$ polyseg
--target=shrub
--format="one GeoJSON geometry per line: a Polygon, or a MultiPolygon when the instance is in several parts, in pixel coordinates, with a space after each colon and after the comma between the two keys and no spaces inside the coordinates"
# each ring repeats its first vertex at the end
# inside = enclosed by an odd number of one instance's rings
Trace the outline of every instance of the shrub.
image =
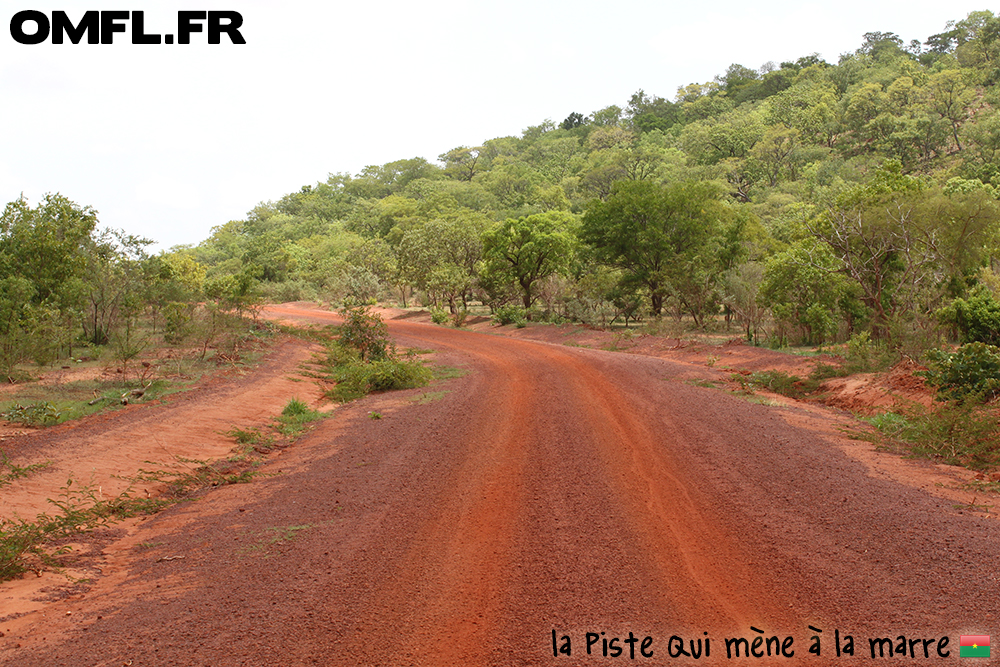
{"type": "Polygon", "coordinates": [[[332,398],[344,402],[359,398],[371,392],[413,388],[425,385],[431,380],[431,371],[415,361],[387,359],[366,364],[357,362],[340,365],[334,369],[333,378],[337,384],[329,393],[332,398]]]}
{"type": "Polygon", "coordinates": [[[749,384],[755,388],[759,388],[794,398],[803,395],[803,390],[801,387],[802,379],[798,376],[789,374],[782,371],[774,370],[768,370],[753,373],[749,379],[749,384]]]}
{"type": "Polygon", "coordinates": [[[1000,305],[987,288],[980,286],[973,290],[968,299],[957,299],[947,308],[942,311],[940,316],[943,321],[954,324],[959,332],[963,343],[981,342],[991,345],[1000,345],[1000,305]]]}
{"type": "Polygon", "coordinates": [[[446,324],[449,318],[448,313],[444,309],[438,308],[431,308],[430,311],[432,322],[436,324],[442,325],[446,324]]]}
{"type": "Polygon", "coordinates": [[[189,304],[178,302],[168,302],[163,310],[165,319],[164,336],[164,341],[169,344],[177,344],[182,343],[191,330],[191,324],[194,308],[193,304],[189,304]]]}
{"type": "Polygon", "coordinates": [[[1000,394],[1000,348],[978,342],[972,342],[962,346],[952,354],[942,350],[934,350],[928,353],[929,370],[916,373],[927,379],[928,383],[938,388],[940,399],[954,399],[961,401],[971,398],[981,401],[991,400],[1000,394]]]}
{"type": "MultiPolygon", "coordinates": [[[[889,413],[872,417],[866,420],[877,428],[881,435],[891,440],[905,443],[915,457],[935,459],[950,465],[960,465],[972,469],[991,469],[1000,464],[1000,448],[998,444],[998,428],[995,419],[988,410],[971,402],[960,403],[953,400],[936,410],[915,408],[905,415],[889,413]]],[[[871,439],[861,434],[856,434],[864,439],[871,439]]],[[[883,444],[877,437],[874,442],[883,444]]]]}
{"type": "Polygon", "coordinates": [[[501,326],[509,324],[514,324],[521,329],[527,325],[527,313],[523,307],[515,305],[506,305],[498,308],[493,316],[493,321],[497,324],[501,326]]]}
{"type": "Polygon", "coordinates": [[[339,329],[341,344],[357,350],[363,362],[382,360],[394,357],[394,347],[389,339],[387,327],[379,315],[369,311],[366,306],[344,309],[345,322],[339,329]]]}
{"type": "Polygon", "coordinates": [[[0,414],[6,421],[30,427],[38,427],[57,422],[62,414],[51,402],[40,401],[29,405],[16,404],[0,414]]]}

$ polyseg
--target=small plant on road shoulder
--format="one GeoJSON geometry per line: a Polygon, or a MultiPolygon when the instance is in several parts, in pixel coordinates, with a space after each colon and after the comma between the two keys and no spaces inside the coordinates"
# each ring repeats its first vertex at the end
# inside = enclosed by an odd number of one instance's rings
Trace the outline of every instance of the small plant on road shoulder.
{"type": "Polygon", "coordinates": [[[449,318],[447,311],[441,308],[431,308],[430,311],[432,322],[436,324],[443,325],[447,323],[449,318]]]}
{"type": "Polygon", "coordinates": [[[337,385],[327,394],[336,400],[344,402],[359,398],[371,392],[418,387],[427,384],[431,378],[431,372],[409,355],[405,358],[400,358],[388,337],[387,327],[377,314],[373,314],[362,308],[356,308],[346,312],[348,320],[340,329],[340,339],[328,345],[326,364],[329,376],[337,385]]]}
{"type": "Polygon", "coordinates": [[[227,436],[233,438],[240,447],[237,457],[245,457],[257,453],[263,454],[271,451],[274,447],[273,436],[269,435],[265,436],[259,428],[252,428],[242,429],[234,427],[223,434],[227,436]]]}
{"type": "Polygon", "coordinates": [[[873,442],[878,445],[898,448],[901,442],[915,457],[933,459],[951,465],[958,465],[975,470],[987,470],[1000,466],[1000,428],[989,410],[971,401],[950,401],[934,409],[916,407],[904,414],[887,413],[868,418],[868,422],[878,430],[878,434],[851,433],[852,437],[873,442]]]}
{"type": "Polygon", "coordinates": [[[304,429],[305,424],[322,418],[322,413],[311,409],[306,403],[296,398],[292,398],[286,405],[278,418],[276,429],[283,435],[290,437],[297,435],[304,429]]]}
{"type": "Polygon", "coordinates": [[[731,379],[741,385],[744,390],[762,389],[794,398],[801,397],[805,390],[801,387],[802,380],[797,376],[788,374],[784,372],[775,370],[754,372],[748,376],[738,373],[732,374],[731,379]]]}
{"type": "MultiPolygon", "coordinates": [[[[230,461],[218,461],[214,462],[177,456],[175,463],[168,468],[140,469],[136,475],[125,478],[134,483],[159,483],[167,486],[167,495],[173,498],[173,502],[190,496],[201,489],[249,482],[258,476],[272,476],[259,470],[254,470],[230,461]]],[[[172,501],[159,501],[167,504],[172,501]]]]}
{"type": "Polygon", "coordinates": [[[51,402],[41,401],[27,405],[15,404],[0,414],[6,421],[29,427],[40,427],[57,422],[62,414],[51,402]]]}
{"type": "Polygon", "coordinates": [[[371,312],[365,307],[346,308],[342,313],[346,319],[339,329],[339,341],[341,345],[356,350],[360,356],[362,363],[390,358],[395,355],[395,349],[388,337],[388,330],[386,325],[379,315],[371,312]]]}
{"type": "Polygon", "coordinates": [[[33,521],[17,518],[10,520],[0,518],[0,582],[13,579],[28,571],[39,573],[45,568],[58,565],[57,559],[58,551],[54,553],[46,545],[55,540],[90,531],[115,522],[120,519],[156,510],[163,506],[163,501],[132,498],[128,490],[117,497],[109,500],[102,499],[92,485],[79,485],[71,477],[62,489],[58,499],[47,501],[58,510],[52,514],[41,513],[33,521]]]}
{"type": "Polygon", "coordinates": [[[12,463],[5,453],[0,452],[0,488],[11,483],[15,479],[26,477],[32,473],[45,468],[52,463],[49,461],[23,466],[19,466],[12,463]]]}

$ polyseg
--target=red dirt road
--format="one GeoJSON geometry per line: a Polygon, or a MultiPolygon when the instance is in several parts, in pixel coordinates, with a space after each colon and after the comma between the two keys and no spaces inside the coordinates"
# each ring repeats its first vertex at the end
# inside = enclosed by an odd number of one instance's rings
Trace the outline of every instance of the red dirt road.
{"type": "MultiPolygon", "coordinates": [[[[793,424],[818,417],[802,408],[766,406],[682,382],[690,368],[662,359],[593,351],[393,320],[389,330],[401,345],[436,350],[432,362],[463,368],[466,374],[429,388],[369,397],[343,408],[267,467],[279,476],[215,490],[204,498],[103,537],[102,577],[32,615],[0,621],[0,665],[452,665],[727,664],[725,638],[791,636],[794,657],[751,659],[752,663],[821,665],[870,660],[868,637],[950,638],[950,658],[924,657],[921,642],[909,662],[936,664],[957,661],[959,634],[1000,634],[1000,585],[995,564],[1000,548],[1000,525],[993,519],[956,511],[949,502],[907,485],[871,476],[866,466],[842,453],[834,438],[793,424]],[[674,635],[688,641],[708,638],[710,655],[674,659],[674,635]],[[834,631],[854,636],[856,657],[835,657],[834,631]],[[572,655],[553,656],[552,632],[570,638],[572,655]],[[603,658],[602,640],[618,637],[623,654],[603,658]],[[809,624],[822,630],[821,656],[812,655],[809,624]],[[629,659],[628,633],[639,638],[629,659]],[[587,655],[587,632],[599,638],[587,655]]],[[[332,315],[281,307],[271,316],[321,322],[332,315]]]]}

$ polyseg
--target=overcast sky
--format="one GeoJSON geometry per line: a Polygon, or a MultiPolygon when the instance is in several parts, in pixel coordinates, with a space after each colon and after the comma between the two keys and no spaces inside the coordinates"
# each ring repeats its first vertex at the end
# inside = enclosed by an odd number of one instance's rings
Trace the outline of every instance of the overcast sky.
{"type": "Polygon", "coordinates": [[[4,0],[0,49],[0,205],[24,194],[34,205],[45,192],[59,192],[98,211],[101,223],[155,239],[158,248],[204,240],[213,226],[244,217],[251,208],[339,172],[356,173],[366,165],[419,156],[432,160],[450,148],[514,134],[548,119],[558,122],[574,111],[586,114],[614,103],[623,106],[637,89],[673,100],[678,86],[710,80],[735,62],[752,68],[817,52],[830,63],[860,46],[865,31],[895,32],[907,42],[943,31],[947,22],[988,7],[963,0],[945,3],[922,0],[844,0],[834,3],[717,0],[711,3],[620,0],[616,2],[521,0],[488,3],[447,0],[360,2],[219,0],[215,3],[154,1],[103,4],[70,0],[54,3],[4,0]],[[208,44],[205,34],[194,34],[190,45],[132,45],[129,33],[116,34],[112,45],[17,44],[7,27],[18,10],[38,10],[50,15],[55,7],[77,22],[85,10],[143,10],[147,33],[175,33],[178,10],[233,10],[242,13],[245,45],[208,44]]]}

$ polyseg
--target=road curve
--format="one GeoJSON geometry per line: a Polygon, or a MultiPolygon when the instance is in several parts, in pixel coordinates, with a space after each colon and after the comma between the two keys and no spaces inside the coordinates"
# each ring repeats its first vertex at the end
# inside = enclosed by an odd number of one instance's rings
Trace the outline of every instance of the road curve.
{"type": "MultiPolygon", "coordinates": [[[[951,661],[957,657],[958,635],[996,631],[1000,589],[992,563],[1000,543],[996,521],[958,512],[937,497],[870,475],[826,439],[788,424],[787,409],[765,406],[676,380],[684,369],[669,361],[511,339],[395,320],[389,330],[401,345],[435,350],[434,362],[462,368],[466,373],[432,388],[368,397],[345,408],[268,466],[282,475],[218,491],[140,524],[109,550],[108,576],[57,609],[71,611],[17,637],[0,638],[0,665],[446,665],[727,664],[725,638],[790,637],[794,658],[753,660],[762,664],[844,664],[834,656],[833,631],[856,636],[858,658],[868,658],[868,636],[952,637],[951,661]],[[710,656],[674,658],[673,637],[710,641],[710,656]],[[603,657],[603,641],[617,637],[621,657],[603,657]],[[821,656],[808,653],[812,636],[822,636],[821,656]],[[553,634],[560,645],[572,654],[553,653],[553,634]]],[[[283,307],[271,315],[320,322],[331,315],[283,307]]]]}

